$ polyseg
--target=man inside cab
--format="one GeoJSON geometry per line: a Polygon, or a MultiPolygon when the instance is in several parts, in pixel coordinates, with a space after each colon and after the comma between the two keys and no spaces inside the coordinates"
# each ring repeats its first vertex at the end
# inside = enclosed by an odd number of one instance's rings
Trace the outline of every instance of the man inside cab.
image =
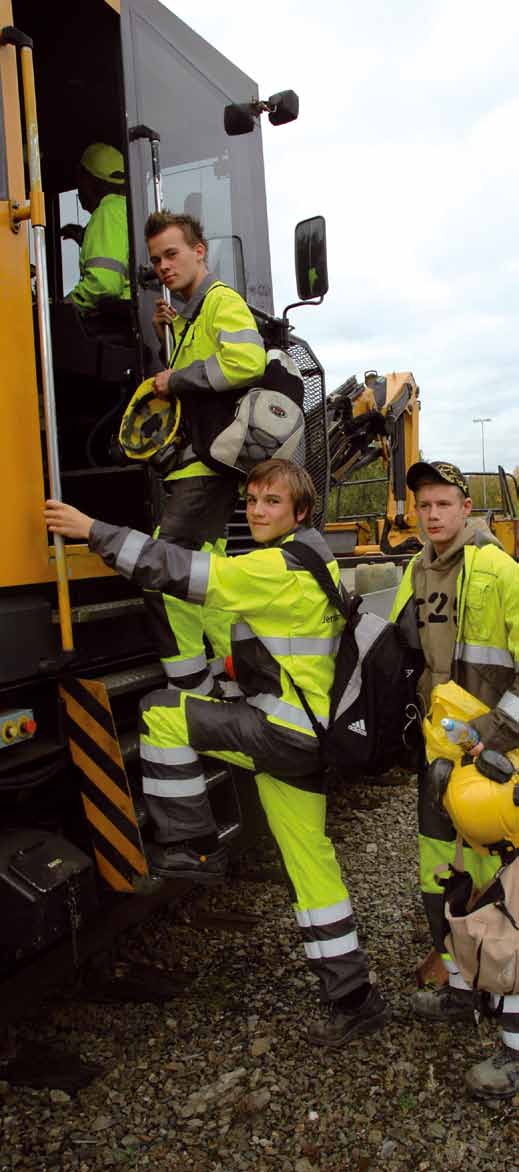
{"type": "Polygon", "coordinates": [[[144,791],[156,838],[151,850],[152,868],[163,877],[184,877],[206,885],[223,880],[227,861],[212,813],[201,754],[217,757],[253,773],[270,828],[280,848],[295,895],[295,914],[309,962],[320,983],[321,1000],[329,1012],[308,1030],[309,1041],[327,1048],[339,1047],[358,1036],[379,1030],[388,1016],[377,987],[370,983],[367,957],[359,944],[350,898],[325,826],[326,810],[325,786],[317,739],[294,683],[298,684],[321,723],[327,722],[337,643],[344,622],[310,573],[291,555],[290,546],[295,537],[318,553],[338,585],[340,569],[320,533],[310,526],[316,491],[306,471],[288,460],[272,459],[254,467],[246,486],[247,519],[258,548],[249,553],[228,559],[97,521],[58,501],[46,502],[46,520],[51,532],[84,539],[109,565],[144,588],[162,589],[170,595],[238,615],[232,630],[233,673],[242,691],[241,699],[223,700],[171,687],[153,692],[142,700],[140,748],[144,791]]]}
{"type": "MultiPolygon", "coordinates": [[[[519,746],[519,565],[504,551],[481,518],[471,518],[472,504],[466,479],[457,466],[444,461],[415,463],[408,471],[407,483],[415,495],[417,512],[425,537],[424,549],[407,566],[390,617],[400,625],[410,645],[422,648],[425,666],[418,688],[425,713],[429,710],[433,686],[453,680],[487,706],[490,711],[470,722],[481,739],[471,752],[476,757],[485,747],[504,753],[519,746]]],[[[444,946],[444,891],[436,871],[454,863],[456,831],[444,809],[438,803],[431,774],[426,768],[419,774],[418,817],[421,891],[434,945],[448,970],[448,983],[440,988],[419,990],[412,998],[416,1016],[431,1021],[453,1022],[474,1020],[474,994],[444,946]]],[[[481,1098],[512,1095],[519,1090],[519,997],[512,996],[503,998],[503,1050],[471,1068],[466,1077],[471,1091],[481,1098]]],[[[478,887],[491,878],[500,864],[499,855],[480,856],[470,847],[464,846],[464,865],[478,887]]]]}
{"type": "Polygon", "coordinates": [[[103,310],[103,303],[112,302],[128,302],[131,296],[129,277],[129,252],[124,163],[122,153],[113,146],[97,141],[88,146],[81,156],[78,171],[78,195],[83,208],[91,215],[85,229],[77,224],[67,224],[61,230],[62,239],[74,239],[80,246],[80,279],[67,297],[84,317],[103,310]]]}

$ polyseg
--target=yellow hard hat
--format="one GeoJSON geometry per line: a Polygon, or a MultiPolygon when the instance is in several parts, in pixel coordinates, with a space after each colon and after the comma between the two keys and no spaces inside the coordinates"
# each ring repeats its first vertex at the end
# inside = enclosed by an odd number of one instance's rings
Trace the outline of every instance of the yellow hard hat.
{"type": "Polygon", "coordinates": [[[504,842],[519,848],[519,774],[516,770],[517,765],[507,757],[489,750],[484,750],[476,760],[466,764],[461,762],[453,766],[443,798],[443,804],[456,828],[470,846],[480,853],[488,854],[488,848],[504,842]]]}
{"type": "Polygon", "coordinates": [[[96,142],[89,145],[82,154],[80,164],[85,170],[98,179],[115,184],[124,184],[125,180],[124,160],[121,152],[108,144],[96,142]]]}
{"type": "Polygon", "coordinates": [[[148,461],[160,466],[171,460],[178,446],[181,409],[180,402],[176,397],[173,401],[156,396],[154,389],[154,378],[149,378],[138,387],[131,399],[124,413],[119,430],[119,441],[127,458],[142,461],[148,461]]]}

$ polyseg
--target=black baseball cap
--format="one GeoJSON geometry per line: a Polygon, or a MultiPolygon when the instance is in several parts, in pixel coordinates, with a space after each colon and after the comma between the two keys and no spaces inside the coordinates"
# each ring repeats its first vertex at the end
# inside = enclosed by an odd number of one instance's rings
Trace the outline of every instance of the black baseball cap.
{"type": "Polygon", "coordinates": [[[406,480],[410,489],[415,493],[419,483],[423,481],[446,483],[460,489],[465,497],[469,497],[469,489],[468,484],[463,474],[458,467],[448,462],[438,461],[432,463],[422,462],[417,462],[408,469],[406,480]]]}

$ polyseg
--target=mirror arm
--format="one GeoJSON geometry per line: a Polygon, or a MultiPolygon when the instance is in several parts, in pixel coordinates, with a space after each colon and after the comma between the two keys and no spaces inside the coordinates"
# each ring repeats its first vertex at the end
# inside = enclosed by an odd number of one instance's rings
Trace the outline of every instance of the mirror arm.
{"type": "Polygon", "coordinates": [[[303,301],[299,301],[295,303],[292,303],[286,306],[283,312],[283,320],[287,320],[287,315],[289,310],[294,308],[308,306],[316,306],[321,304],[324,299],[324,295],[322,295],[317,299],[303,301]]]}

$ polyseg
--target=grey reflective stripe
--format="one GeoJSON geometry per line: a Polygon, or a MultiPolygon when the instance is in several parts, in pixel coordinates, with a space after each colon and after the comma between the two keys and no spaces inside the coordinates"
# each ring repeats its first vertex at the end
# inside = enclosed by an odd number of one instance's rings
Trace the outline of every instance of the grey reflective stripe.
{"type": "Polygon", "coordinates": [[[205,372],[209,383],[213,390],[217,391],[233,389],[233,385],[225,376],[222,371],[215,355],[210,355],[204,362],[205,372]]]}
{"type": "Polygon", "coordinates": [[[207,592],[210,569],[210,562],[211,554],[199,551],[194,551],[191,556],[191,567],[189,579],[187,596],[189,601],[201,603],[205,601],[207,592]]]}
{"type": "Polygon", "coordinates": [[[82,262],[83,271],[94,267],[106,269],[120,273],[127,278],[128,274],[128,267],[122,263],[110,257],[94,257],[82,262]]]}
{"type": "Polygon", "coordinates": [[[232,639],[236,642],[252,638],[256,639],[273,654],[282,656],[301,655],[330,655],[336,652],[340,642],[340,635],[321,638],[313,638],[302,636],[296,636],[288,638],[256,634],[246,622],[240,622],[232,625],[232,639]]]}
{"type": "Polygon", "coordinates": [[[212,676],[216,676],[220,674],[224,671],[225,667],[225,662],[223,657],[219,657],[217,658],[211,659],[208,665],[212,676]]]}
{"type": "MultiPolygon", "coordinates": [[[[505,1046],[516,1051],[519,1051],[519,1032],[513,1032],[502,1029],[501,1034],[502,1041],[505,1046]]],[[[503,1012],[507,1012],[504,1009],[503,1012]]]]}
{"type": "Polygon", "coordinates": [[[214,679],[209,671],[207,675],[198,685],[189,685],[188,687],[182,682],[179,684],[171,679],[168,680],[167,689],[175,689],[179,691],[188,691],[190,694],[207,695],[211,693],[214,686],[214,679]]]}
{"type": "Polygon", "coordinates": [[[232,331],[220,330],[218,336],[218,342],[221,343],[225,342],[234,343],[252,344],[257,345],[264,351],[264,345],[263,340],[258,331],[249,328],[238,331],[232,331]]]}
{"type": "Polygon", "coordinates": [[[318,941],[306,942],[304,945],[305,952],[308,957],[316,960],[337,957],[356,950],[360,947],[356,930],[341,937],[324,941],[318,941]]]}
{"type": "Polygon", "coordinates": [[[177,781],[173,779],[163,780],[146,777],[143,773],[143,792],[150,795],[164,798],[171,797],[184,798],[197,797],[205,793],[207,788],[206,778],[203,774],[196,778],[177,781]]]}
{"type": "Polygon", "coordinates": [[[513,720],[517,724],[519,724],[519,696],[507,690],[501,698],[497,706],[497,711],[502,712],[513,720]]]}
{"type": "Polygon", "coordinates": [[[491,666],[501,666],[514,669],[514,660],[512,656],[508,651],[496,647],[457,643],[455,647],[454,658],[468,663],[481,664],[485,664],[491,666]]]}
{"type": "Polygon", "coordinates": [[[313,926],[320,927],[337,922],[352,915],[352,907],[350,899],[348,898],[327,907],[311,909],[301,911],[297,909],[295,913],[298,924],[302,927],[309,927],[313,926]]]}
{"type": "Polygon", "coordinates": [[[148,761],[168,765],[172,764],[181,765],[192,763],[198,761],[198,755],[194,750],[187,746],[182,746],[174,748],[166,748],[152,745],[140,738],[140,756],[143,761],[148,761]]]}
{"type": "Polygon", "coordinates": [[[244,622],[240,622],[232,624],[231,631],[232,641],[235,642],[242,641],[251,638],[257,638],[254,632],[248,624],[244,622]]]}
{"type": "Polygon", "coordinates": [[[339,645],[340,635],[320,639],[301,636],[285,638],[281,637],[262,636],[257,636],[265,647],[275,655],[285,656],[298,655],[329,655],[335,653],[339,645]]]}
{"type": "MultiPolygon", "coordinates": [[[[252,697],[247,697],[247,703],[251,706],[258,708],[267,714],[285,721],[296,726],[314,732],[312,725],[305,711],[287,702],[268,694],[259,694],[252,697]]],[[[328,727],[328,718],[318,715],[319,723],[324,727],[328,727]]]]}
{"type": "Polygon", "coordinates": [[[192,674],[200,671],[207,667],[207,661],[205,652],[195,657],[183,659],[176,659],[173,661],[165,659],[161,659],[161,664],[167,676],[172,679],[192,674]]]}
{"type": "Polygon", "coordinates": [[[449,974],[448,983],[450,988],[465,990],[469,990],[471,987],[465,980],[459,971],[455,972],[449,970],[449,974]]]}
{"type": "Polygon", "coordinates": [[[131,577],[143,548],[150,539],[149,535],[143,534],[135,530],[131,530],[122,545],[115,562],[116,569],[122,574],[131,577]]]}
{"type": "MultiPolygon", "coordinates": [[[[519,996],[515,995],[505,995],[503,998],[503,1002],[502,1013],[508,1013],[519,1014],[519,996]]],[[[495,1009],[500,999],[498,994],[495,1009]]]]}
{"type": "Polygon", "coordinates": [[[362,667],[363,661],[369,649],[387,624],[385,620],[370,612],[366,612],[361,618],[353,633],[359,650],[359,658],[351,677],[337,707],[335,715],[335,722],[354,702],[360,693],[362,678],[362,667]]]}

